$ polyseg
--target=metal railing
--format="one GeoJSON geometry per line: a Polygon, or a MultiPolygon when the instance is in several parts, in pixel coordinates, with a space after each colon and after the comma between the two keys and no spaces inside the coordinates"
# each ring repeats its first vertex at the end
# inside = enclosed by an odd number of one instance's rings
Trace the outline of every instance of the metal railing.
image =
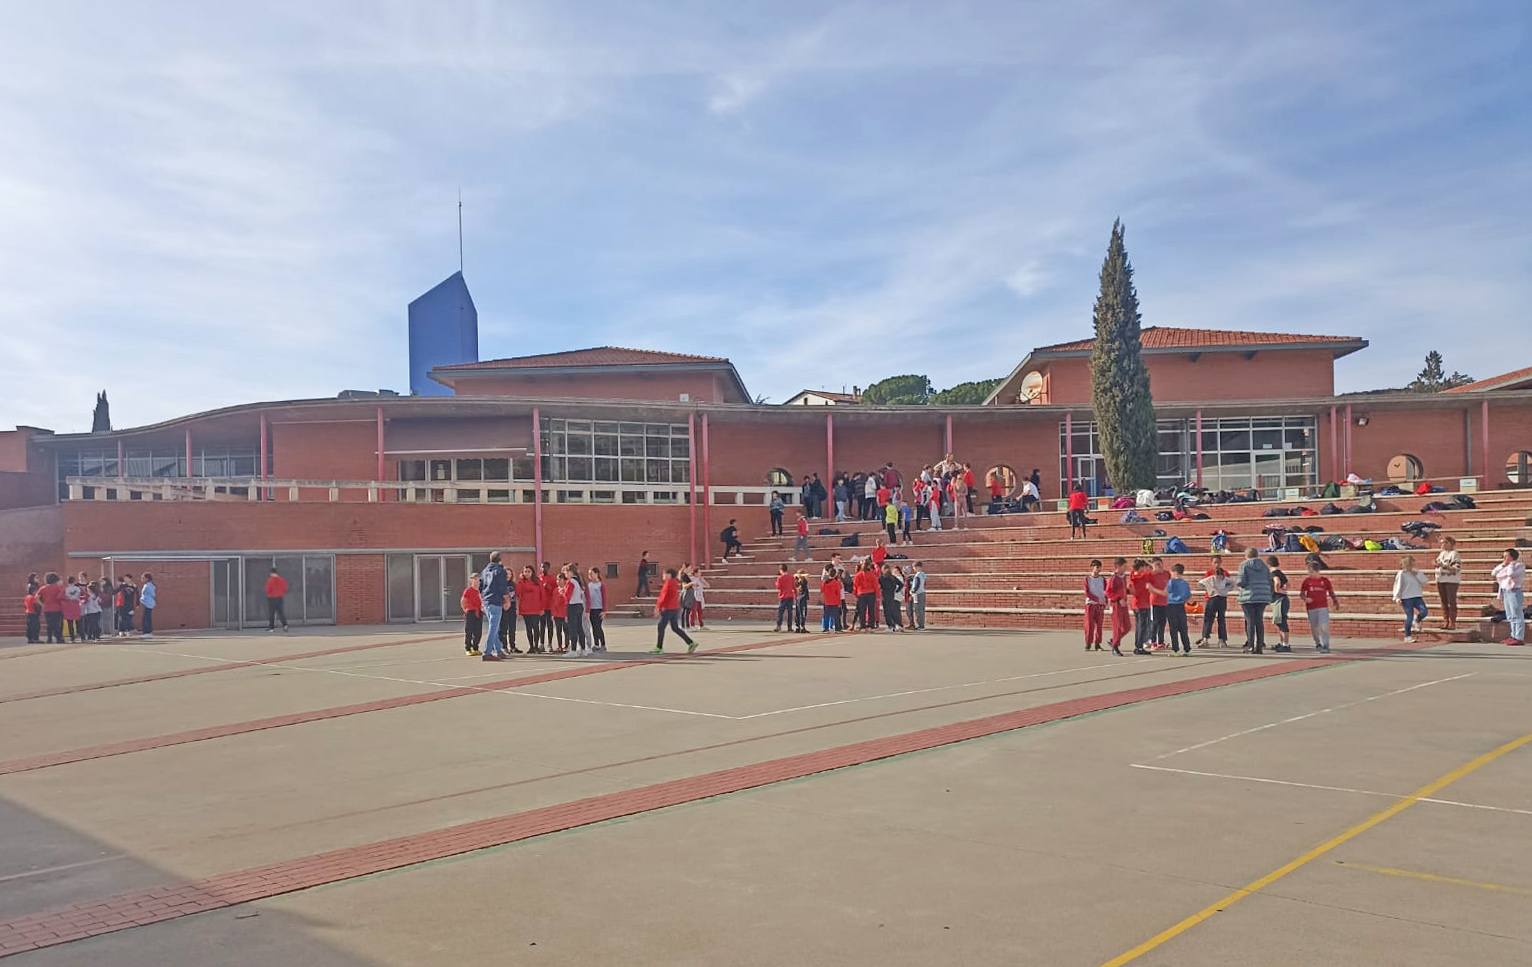
{"type": "MultiPolygon", "coordinates": [[[[65,481],[69,500],[117,502],[151,500],[234,502],[260,501],[301,502],[379,502],[465,504],[535,504],[537,485],[526,481],[483,481],[477,482],[320,480],[241,477],[184,478],[68,477],[65,481]]],[[[557,504],[597,504],[654,506],[684,506],[690,503],[689,485],[598,483],[560,481],[542,483],[542,502],[557,504]]],[[[711,486],[706,490],[713,506],[765,506],[776,487],[711,486]]],[[[699,506],[703,501],[704,488],[696,488],[699,506]]]]}

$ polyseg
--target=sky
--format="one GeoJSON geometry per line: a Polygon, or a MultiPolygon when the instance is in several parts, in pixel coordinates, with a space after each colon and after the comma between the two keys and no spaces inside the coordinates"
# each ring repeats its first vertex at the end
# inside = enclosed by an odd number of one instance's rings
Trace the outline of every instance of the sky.
{"type": "Polygon", "coordinates": [[[1339,391],[1404,385],[1433,348],[1475,378],[1532,364],[1532,6],[1512,0],[1220,4],[1133,0],[870,2],[639,0],[192,3],[61,0],[7,6],[0,52],[0,424],[87,430],[96,391],[107,390],[118,429],[239,402],[330,396],[343,389],[407,388],[406,303],[458,268],[457,201],[461,190],[466,277],[478,308],[483,359],[609,344],[731,357],[751,392],[779,403],[803,387],[839,389],[906,372],[928,373],[936,387],[1006,374],[1033,346],[1086,337],[1112,219],[1123,218],[1145,324],[1364,336],[1372,347],[1337,364],[1339,391]]]}

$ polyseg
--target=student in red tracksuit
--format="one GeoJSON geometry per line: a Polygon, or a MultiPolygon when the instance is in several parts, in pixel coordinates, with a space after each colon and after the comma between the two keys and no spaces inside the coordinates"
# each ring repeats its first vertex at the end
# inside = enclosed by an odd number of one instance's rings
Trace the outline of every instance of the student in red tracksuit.
{"type": "Polygon", "coordinates": [[[1071,539],[1074,539],[1077,528],[1082,539],[1087,536],[1087,514],[1089,503],[1089,499],[1081,486],[1077,484],[1069,496],[1068,511],[1068,518],[1071,528],[1071,539]]]}
{"type": "Polygon", "coordinates": [[[530,564],[523,567],[515,588],[515,601],[517,613],[521,618],[529,641],[528,653],[541,653],[545,651],[543,634],[542,619],[545,609],[543,598],[543,584],[538,580],[535,570],[530,564]]]}
{"type": "Polygon", "coordinates": [[[789,630],[792,630],[794,602],[794,579],[787,564],[780,564],[779,573],[775,581],[775,587],[778,595],[775,631],[780,633],[785,619],[789,630]]]}
{"type": "Polygon", "coordinates": [[[1087,651],[1102,650],[1103,624],[1104,613],[1107,602],[1107,579],[1102,573],[1102,564],[1100,560],[1091,560],[1090,565],[1090,572],[1083,583],[1086,597],[1085,612],[1085,647],[1087,651]]]}
{"type": "Polygon", "coordinates": [[[568,642],[574,641],[572,636],[565,638],[569,635],[568,624],[568,610],[569,600],[567,587],[555,577],[551,588],[547,592],[553,631],[556,641],[556,647],[552,650],[558,653],[565,653],[568,649],[568,642]]]}
{"type": "Polygon", "coordinates": [[[878,572],[870,558],[865,559],[853,578],[853,591],[856,596],[856,614],[855,619],[859,630],[877,630],[876,602],[878,591],[878,572]]]}
{"type": "Polygon", "coordinates": [[[843,602],[844,588],[840,578],[839,570],[833,565],[827,565],[822,576],[821,588],[823,608],[822,631],[827,632],[842,630],[842,625],[839,619],[839,613],[843,602]]]}
{"type": "Polygon", "coordinates": [[[697,643],[680,628],[678,621],[680,606],[680,588],[677,569],[672,568],[665,570],[665,577],[660,590],[654,611],[659,620],[657,643],[651,654],[662,654],[664,650],[663,646],[666,629],[671,629],[688,645],[688,655],[696,650],[697,643]]]}
{"type": "Polygon", "coordinates": [[[970,464],[964,463],[963,468],[962,479],[965,490],[966,507],[968,515],[974,515],[974,495],[976,488],[976,477],[970,464]]]}
{"type": "Polygon", "coordinates": [[[553,641],[555,629],[553,618],[553,610],[558,582],[557,577],[551,572],[551,562],[544,561],[539,579],[542,590],[542,601],[544,609],[542,615],[542,632],[545,649],[552,650],[550,646],[553,641]]]}
{"type": "Polygon", "coordinates": [[[882,538],[878,538],[871,552],[871,559],[875,569],[880,569],[885,561],[888,553],[887,548],[882,538]]]}
{"type": "Polygon", "coordinates": [[[484,612],[482,595],[478,587],[477,576],[473,576],[460,597],[460,603],[464,616],[464,632],[465,650],[468,655],[475,656],[480,654],[479,645],[482,637],[484,612]]]}
{"type": "Polygon", "coordinates": [[[1148,646],[1153,637],[1152,628],[1153,602],[1152,573],[1148,563],[1141,559],[1135,559],[1129,581],[1131,592],[1131,601],[1134,614],[1135,654],[1142,655],[1150,654],[1148,646]]]}
{"type": "Polygon", "coordinates": [[[1111,611],[1111,650],[1121,657],[1120,643],[1131,628],[1128,605],[1130,586],[1126,570],[1127,561],[1119,556],[1114,563],[1114,571],[1107,579],[1106,599],[1111,611]]]}

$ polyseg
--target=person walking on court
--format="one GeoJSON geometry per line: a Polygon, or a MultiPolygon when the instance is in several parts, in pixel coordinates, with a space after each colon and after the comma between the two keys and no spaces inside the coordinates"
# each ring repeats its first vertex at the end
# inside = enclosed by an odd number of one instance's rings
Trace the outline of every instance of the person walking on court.
{"type": "Polygon", "coordinates": [[[1093,558],[1090,562],[1090,570],[1084,581],[1085,600],[1085,625],[1084,630],[1086,651],[1102,650],[1103,624],[1107,602],[1107,578],[1102,572],[1102,561],[1093,558]]]}
{"type": "Polygon", "coordinates": [[[1209,644],[1216,624],[1219,648],[1228,647],[1227,621],[1228,596],[1237,591],[1237,585],[1221,566],[1217,566],[1198,583],[1205,593],[1203,630],[1197,647],[1204,647],[1209,644]]]}
{"type": "Polygon", "coordinates": [[[1307,618],[1316,651],[1323,653],[1330,653],[1330,605],[1338,609],[1339,603],[1331,582],[1322,574],[1318,560],[1308,562],[1308,575],[1300,586],[1300,595],[1305,604],[1307,618]]]}
{"type": "Polygon", "coordinates": [[[481,661],[501,661],[505,657],[500,644],[499,626],[503,616],[501,603],[508,592],[509,582],[505,569],[501,564],[501,552],[495,551],[490,554],[488,563],[480,574],[479,582],[483,607],[486,616],[481,661]]]}
{"type": "Polygon", "coordinates": [[[677,570],[669,567],[665,574],[655,607],[655,613],[658,619],[657,636],[657,644],[650,654],[664,654],[664,640],[667,628],[673,631],[686,643],[688,655],[696,650],[697,644],[679,625],[678,618],[680,607],[680,590],[677,570]]]}
{"type": "Polygon", "coordinates": [[[285,596],[288,590],[288,584],[274,565],[269,571],[264,590],[268,613],[268,633],[273,632],[279,619],[284,632],[288,631],[288,623],[285,613],[285,596]]]}
{"type": "Polygon", "coordinates": [[[1403,642],[1414,643],[1413,624],[1423,625],[1428,613],[1424,598],[1424,587],[1429,581],[1429,577],[1416,568],[1413,556],[1407,555],[1401,559],[1400,569],[1396,573],[1392,590],[1392,599],[1401,606],[1404,614],[1403,642]]]}
{"type": "Polygon", "coordinates": [[[1260,558],[1259,551],[1253,547],[1246,550],[1246,558],[1240,567],[1236,579],[1239,600],[1244,617],[1246,638],[1245,651],[1261,655],[1265,649],[1265,612],[1272,599],[1272,577],[1270,569],[1260,558]]]}
{"type": "Polygon", "coordinates": [[[1493,569],[1492,574],[1510,630],[1509,637],[1501,643],[1508,646],[1522,646],[1525,641],[1524,590],[1525,566],[1519,559],[1519,551],[1513,547],[1504,550],[1502,562],[1493,569]]]}

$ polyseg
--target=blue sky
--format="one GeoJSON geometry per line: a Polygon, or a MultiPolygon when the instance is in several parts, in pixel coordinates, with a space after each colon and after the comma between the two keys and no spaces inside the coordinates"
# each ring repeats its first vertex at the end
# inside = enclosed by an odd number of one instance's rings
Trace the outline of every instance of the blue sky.
{"type": "Polygon", "coordinates": [[[1088,335],[1097,274],[1113,217],[1124,218],[1146,324],[1361,335],[1373,346],[1338,365],[1342,391],[1407,383],[1431,348],[1476,378],[1532,364],[1532,72],[1525,2],[1287,2],[1282,4],[949,2],[438,2],[218,4],[64,0],[11,6],[0,39],[0,358],[0,422],[85,430],[96,389],[108,389],[118,427],[234,403],[406,385],[405,303],[457,268],[456,193],[464,194],[468,279],[479,309],[485,358],[608,344],[731,356],[752,391],[779,402],[806,385],[837,389],[912,370],[939,386],[1006,373],[1033,346],[1088,335]]]}

